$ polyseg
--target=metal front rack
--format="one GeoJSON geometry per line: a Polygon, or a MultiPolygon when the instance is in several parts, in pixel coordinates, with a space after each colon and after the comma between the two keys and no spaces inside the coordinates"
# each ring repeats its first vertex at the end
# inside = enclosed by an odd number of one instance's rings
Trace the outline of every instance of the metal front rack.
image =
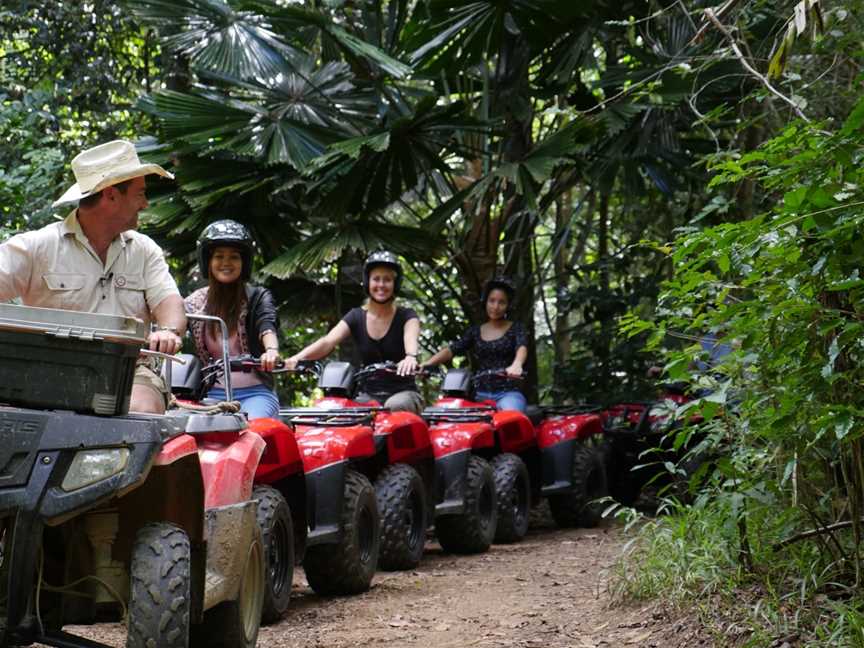
{"type": "Polygon", "coordinates": [[[339,427],[348,427],[371,424],[374,413],[381,411],[387,411],[383,407],[359,407],[342,409],[303,408],[283,409],[279,411],[280,420],[295,425],[339,427]]]}
{"type": "Polygon", "coordinates": [[[432,422],[491,422],[494,408],[490,406],[483,406],[481,407],[453,408],[437,407],[426,408],[421,414],[421,417],[427,421],[432,422]]]}
{"type": "Polygon", "coordinates": [[[543,405],[539,406],[544,415],[574,415],[595,413],[603,410],[603,406],[596,404],[587,404],[567,405],[543,405]]]}

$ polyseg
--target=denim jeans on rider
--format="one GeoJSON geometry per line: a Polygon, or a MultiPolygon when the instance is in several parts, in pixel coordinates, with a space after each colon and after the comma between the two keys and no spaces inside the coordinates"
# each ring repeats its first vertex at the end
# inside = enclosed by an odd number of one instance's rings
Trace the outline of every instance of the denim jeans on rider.
{"type": "MultiPolygon", "coordinates": [[[[241,403],[241,410],[247,413],[248,419],[265,418],[274,418],[278,416],[279,402],[276,394],[262,384],[243,388],[233,389],[233,398],[241,403]]],[[[207,397],[221,400],[225,400],[225,391],[221,388],[213,388],[207,393],[207,397]]]]}
{"type": "Polygon", "coordinates": [[[496,402],[496,406],[498,410],[515,410],[525,413],[527,406],[527,401],[525,397],[521,392],[517,391],[492,392],[478,391],[475,395],[477,401],[488,400],[492,400],[496,402]]]}

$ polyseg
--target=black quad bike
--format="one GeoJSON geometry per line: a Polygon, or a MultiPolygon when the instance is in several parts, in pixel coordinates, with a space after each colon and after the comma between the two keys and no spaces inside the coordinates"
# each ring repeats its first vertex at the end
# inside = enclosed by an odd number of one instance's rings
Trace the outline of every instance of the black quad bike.
{"type": "Polygon", "coordinates": [[[146,337],[142,322],[129,318],[0,305],[0,464],[0,531],[2,538],[0,574],[0,648],[38,643],[60,647],[95,647],[103,645],[62,631],[64,625],[126,619],[128,648],[202,647],[251,648],[256,644],[263,598],[264,558],[250,485],[236,485],[237,464],[255,466],[263,449],[263,440],[247,430],[244,417],[232,414],[190,414],[148,415],[127,413],[135,362],[146,337]]]}

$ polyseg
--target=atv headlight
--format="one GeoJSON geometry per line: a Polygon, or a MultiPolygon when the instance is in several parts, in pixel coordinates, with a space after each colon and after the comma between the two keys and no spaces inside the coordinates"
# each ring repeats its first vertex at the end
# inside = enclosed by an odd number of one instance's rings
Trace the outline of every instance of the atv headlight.
{"type": "Polygon", "coordinates": [[[62,489],[68,492],[76,490],[111,477],[124,469],[128,461],[129,453],[128,448],[103,448],[83,450],[76,453],[61,485],[62,489]]]}

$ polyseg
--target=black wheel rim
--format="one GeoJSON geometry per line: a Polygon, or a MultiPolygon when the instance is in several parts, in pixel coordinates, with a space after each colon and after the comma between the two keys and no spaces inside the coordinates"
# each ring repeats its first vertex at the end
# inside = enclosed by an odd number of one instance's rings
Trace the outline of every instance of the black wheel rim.
{"type": "Polygon", "coordinates": [[[478,508],[481,525],[484,531],[489,528],[493,512],[493,489],[489,482],[485,481],[481,489],[478,501],[478,508]]]}
{"type": "Polygon", "coordinates": [[[412,488],[408,495],[408,501],[404,513],[405,517],[404,521],[406,526],[407,534],[407,541],[409,549],[416,550],[418,546],[423,540],[425,534],[424,521],[424,515],[422,499],[418,491],[412,488]]]}
{"type": "Polygon", "coordinates": [[[586,507],[597,506],[597,502],[593,501],[606,495],[605,482],[603,478],[603,472],[594,464],[587,474],[586,481],[586,507]]]}
{"type": "Polygon", "coordinates": [[[289,549],[292,538],[283,520],[278,519],[271,532],[268,563],[270,579],[273,591],[276,597],[281,595],[286,587],[290,588],[291,584],[288,579],[293,567],[289,549]]]}
{"type": "Polygon", "coordinates": [[[366,564],[371,558],[375,535],[373,515],[367,506],[362,506],[360,512],[358,523],[358,547],[361,561],[366,564]]]}
{"type": "Polygon", "coordinates": [[[527,517],[528,499],[527,485],[521,474],[516,480],[509,494],[509,506],[512,512],[514,521],[517,528],[521,528],[525,522],[527,517]]]}

